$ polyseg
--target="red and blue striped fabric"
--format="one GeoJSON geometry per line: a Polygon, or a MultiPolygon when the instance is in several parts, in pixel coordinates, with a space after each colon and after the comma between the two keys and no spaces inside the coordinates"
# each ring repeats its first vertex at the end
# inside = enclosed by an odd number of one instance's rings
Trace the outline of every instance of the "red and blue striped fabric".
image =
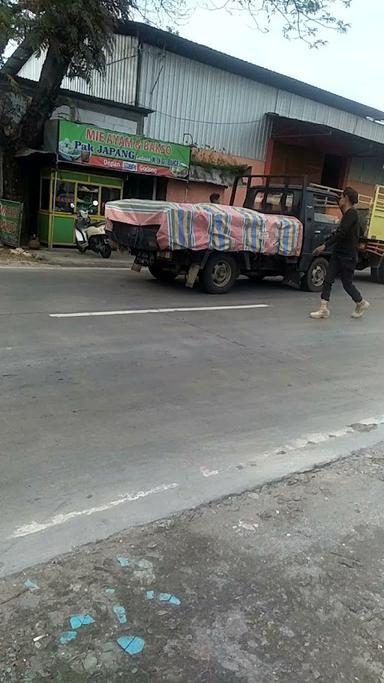
{"type": "Polygon", "coordinates": [[[157,240],[160,250],[176,250],[187,249],[191,250],[240,251],[247,251],[269,255],[278,255],[288,257],[300,255],[303,237],[303,226],[297,218],[284,216],[263,214],[249,209],[211,204],[181,204],[169,202],[148,201],[132,199],[107,203],[105,213],[107,220],[136,226],[159,225],[157,240]]]}

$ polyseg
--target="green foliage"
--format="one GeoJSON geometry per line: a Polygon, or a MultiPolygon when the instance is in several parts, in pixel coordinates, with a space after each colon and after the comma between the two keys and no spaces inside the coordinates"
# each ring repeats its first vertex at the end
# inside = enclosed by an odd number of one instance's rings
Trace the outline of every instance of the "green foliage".
{"type": "MultiPolygon", "coordinates": [[[[11,93],[2,97],[3,113],[0,119],[0,143],[11,139],[21,145],[35,147],[41,144],[45,122],[53,111],[62,80],[65,76],[82,78],[89,83],[94,72],[103,73],[113,50],[115,29],[117,24],[138,17],[152,24],[174,25],[183,20],[193,8],[192,0],[115,0],[0,0],[0,75],[8,79],[13,73],[11,68],[6,67],[1,74],[2,58],[10,41],[19,46],[10,62],[19,70],[32,53],[46,55],[39,83],[21,118],[14,114],[14,98],[11,93]]],[[[346,10],[352,0],[226,0],[224,6],[228,10],[244,11],[253,16],[260,30],[269,30],[269,23],[276,25],[280,21],[284,35],[289,38],[298,38],[315,47],[325,44],[320,31],[332,29],[342,32],[347,31],[348,25],[336,15],[340,9],[346,10]]]]}
{"type": "MultiPolygon", "coordinates": [[[[188,14],[188,8],[193,6],[189,0],[97,0],[0,0],[0,61],[9,40],[21,42],[27,35],[37,53],[52,46],[65,61],[70,57],[69,75],[89,79],[93,70],[103,71],[107,54],[112,50],[112,33],[114,23],[139,17],[150,23],[158,24],[161,20],[172,33],[179,34],[174,27],[178,20],[185,19],[188,14]]],[[[299,38],[315,48],[325,44],[322,31],[332,29],[342,32],[347,31],[348,25],[339,14],[350,6],[352,0],[228,0],[223,6],[230,11],[245,11],[254,18],[257,27],[266,32],[280,21],[284,35],[289,38],[299,38]]],[[[215,8],[214,0],[210,7],[215,8]]]]}
{"type": "Polygon", "coordinates": [[[225,6],[231,11],[244,10],[253,18],[257,28],[266,33],[270,32],[270,25],[274,26],[280,22],[284,36],[289,39],[298,39],[315,48],[324,46],[327,41],[322,37],[332,29],[340,33],[345,33],[350,26],[346,21],[338,15],[345,12],[351,5],[352,0],[230,0],[230,4],[225,6]]]}
{"type": "Polygon", "coordinates": [[[132,4],[126,0],[8,0],[1,10],[0,23],[3,14],[3,29],[0,28],[0,35],[19,41],[27,36],[34,50],[37,54],[51,47],[63,61],[69,61],[69,75],[82,77],[89,82],[92,70],[103,71],[107,54],[112,50],[113,26],[116,21],[125,21],[131,18],[132,4]]]}

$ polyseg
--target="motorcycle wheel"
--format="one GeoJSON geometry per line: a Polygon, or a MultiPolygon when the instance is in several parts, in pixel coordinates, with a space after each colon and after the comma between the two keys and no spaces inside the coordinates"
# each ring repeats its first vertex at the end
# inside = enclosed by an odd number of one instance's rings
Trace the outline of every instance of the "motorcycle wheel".
{"type": "Polygon", "coordinates": [[[86,252],[87,248],[87,247],[82,246],[77,242],[76,241],[76,246],[78,250],[81,254],[84,254],[86,252]]]}
{"type": "Polygon", "coordinates": [[[100,252],[102,257],[106,259],[110,257],[112,252],[112,249],[110,244],[108,243],[104,243],[101,248],[100,252]]]}

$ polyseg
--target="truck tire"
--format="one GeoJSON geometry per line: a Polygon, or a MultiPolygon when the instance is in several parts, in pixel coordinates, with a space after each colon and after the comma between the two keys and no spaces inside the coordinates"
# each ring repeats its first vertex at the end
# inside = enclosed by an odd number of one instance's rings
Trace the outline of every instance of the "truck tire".
{"type": "Polygon", "coordinates": [[[155,262],[148,267],[151,274],[154,278],[160,281],[165,283],[169,283],[173,281],[177,276],[177,272],[173,270],[169,270],[165,268],[157,262],[155,262]]]}
{"type": "Polygon", "coordinates": [[[215,253],[209,257],[207,262],[200,276],[200,283],[202,287],[207,293],[214,294],[225,294],[232,288],[239,274],[239,269],[234,257],[229,254],[223,253],[215,253]]]}
{"type": "Polygon", "coordinates": [[[316,257],[312,262],[308,270],[305,274],[302,279],[301,286],[305,291],[315,292],[321,292],[324,282],[328,266],[328,262],[326,258],[322,257],[316,257]]]}
{"type": "Polygon", "coordinates": [[[371,281],[375,283],[382,284],[384,284],[384,264],[379,265],[381,266],[371,268],[371,281]]]}

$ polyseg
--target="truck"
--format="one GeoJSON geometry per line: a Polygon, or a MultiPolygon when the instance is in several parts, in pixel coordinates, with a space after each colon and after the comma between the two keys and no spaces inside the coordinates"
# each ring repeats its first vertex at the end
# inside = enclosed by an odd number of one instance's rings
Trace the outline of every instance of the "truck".
{"type": "MultiPolygon", "coordinates": [[[[197,280],[204,291],[213,294],[225,294],[231,289],[241,274],[258,283],[268,276],[281,276],[286,283],[296,288],[318,293],[322,288],[331,251],[327,251],[317,258],[313,254],[314,250],[328,239],[335,230],[340,219],[339,200],[342,190],[309,183],[305,177],[261,175],[251,175],[236,178],[233,185],[229,206],[176,204],[165,202],[138,202],[134,199],[106,204],[107,229],[112,240],[135,256],[132,268],[138,272],[146,266],[154,277],[164,282],[170,282],[183,273],[187,287],[193,287],[197,280]],[[231,226],[240,214],[245,236],[243,242],[232,238],[231,226]],[[211,230],[210,239],[200,239],[198,221],[208,222],[211,230]],[[170,237],[169,225],[173,216],[181,222],[170,237]],[[275,236],[276,248],[271,250],[271,230],[275,236]],[[257,235],[252,243],[248,238],[247,231],[257,235]]],[[[372,281],[384,284],[384,187],[377,186],[374,197],[362,197],[359,206],[362,228],[358,270],[370,268],[372,281]]]]}

